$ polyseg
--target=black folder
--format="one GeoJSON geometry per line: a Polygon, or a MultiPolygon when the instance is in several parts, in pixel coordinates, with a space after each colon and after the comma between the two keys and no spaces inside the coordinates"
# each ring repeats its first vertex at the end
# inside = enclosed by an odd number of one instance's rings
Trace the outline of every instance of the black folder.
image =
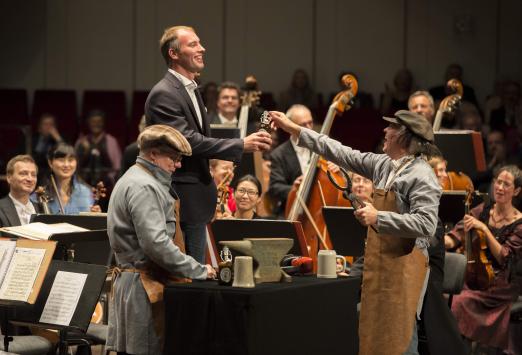
{"type": "Polygon", "coordinates": [[[354,209],[351,207],[323,207],[322,213],[325,220],[332,244],[337,254],[347,256],[359,256],[364,255],[365,244],[365,240],[367,233],[367,227],[361,225],[354,215],[354,209]]]}

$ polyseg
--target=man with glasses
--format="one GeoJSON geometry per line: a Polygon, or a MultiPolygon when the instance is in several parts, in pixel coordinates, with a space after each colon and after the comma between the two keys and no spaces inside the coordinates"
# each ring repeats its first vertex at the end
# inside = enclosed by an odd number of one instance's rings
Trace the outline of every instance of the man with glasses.
{"type": "Polygon", "coordinates": [[[107,222],[109,241],[114,252],[117,264],[110,310],[107,349],[120,353],[139,354],[160,354],[163,342],[163,286],[168,281],[172,282],[174,277],[184,277],[199,279],[215,278],[217,272],[209,265],[203,265],[184,253],[184,244],[182,239],[175,193],[171,189],[171,175],[180,168],[182,156],[191,156],[191,147],[185,138],[174,128],[164,125],[154,125],[146,128],[137,139],[140,152],[135,164],[119,179],[111,195],[109,205],[107,222]]]}

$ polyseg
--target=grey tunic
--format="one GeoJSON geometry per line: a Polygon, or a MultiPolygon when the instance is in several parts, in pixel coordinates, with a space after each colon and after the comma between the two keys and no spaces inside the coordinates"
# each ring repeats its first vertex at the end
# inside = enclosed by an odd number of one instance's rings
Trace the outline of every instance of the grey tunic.
{"type": "MultiPolygon", "coordinates": [[[[149,169],[150,174],[139,166],[132,166],[118,181],[114,188],[109,202],[107,226],[110,244],[115,253],[117,263],[120,268],[142,268],[149,260],[176,276],[198,279],[205,279],[207,275],[206,267],[198,263],[193,258],[182,253],[172,241],[175,231],[174,199],[169,192],[171,181],[170,174],[138,156],[137,161],[149,169]]],[[[107,349],[135,354],[159,354],[161,345],[154,330],[151,305],[141,282],[139,273],[123,272],[114,283],[113,298],[110,305],[107,349]]]]}
{"type": "MultiPolygon", "coordinates": [[[[420,158],[416,158],[413,162],[404,169],[395,179],[390,188],[396,195],[397,208],[401,213],[378,211],[377,226],[380,233],[412,238],[416,238],[416,246],[422,250],[426,249],[428,245],[428,238],[434,234],[436,229],[439,202],[441,194],[441,189],[434,173],[429,164],[420,158]]],[[[362,153],[325,136],[311,130],[302,128],[298,145],[308,148],[329,160],[360,175],[364,176],[372,180],[376,188],[384,189],[388,176],[393,172],[394,166],[391,158],[385,154],[362,153]]]]}

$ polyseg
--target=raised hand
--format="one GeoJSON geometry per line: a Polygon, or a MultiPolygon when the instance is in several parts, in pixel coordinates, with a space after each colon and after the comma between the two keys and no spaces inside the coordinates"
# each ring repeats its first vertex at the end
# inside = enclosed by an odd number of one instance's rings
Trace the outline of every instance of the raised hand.
{"type": "Polygon", "coordinates": [[[271,119],[273,128],[280,128],[289,133],[298,136],[301,130],[300,126],[290,120],[284,113],[276,111],[269,111],[269,115],[271,119]]]}

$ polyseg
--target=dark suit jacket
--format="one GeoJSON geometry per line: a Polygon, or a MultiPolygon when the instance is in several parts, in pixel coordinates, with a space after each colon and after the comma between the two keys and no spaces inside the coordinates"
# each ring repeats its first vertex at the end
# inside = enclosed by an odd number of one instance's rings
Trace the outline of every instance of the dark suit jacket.
{"type": "Polygon", "coordinates": [[[209,137],[210,131],[209,120],[199,92],[195,90],[202,116],[203,126],[199,124],[194,106],[186,90],[180,81],[172,73],[167,72],[164,78],[153,87],[145,103],[145,112],[147,125],[158,124],[166,124],[175,128],[183,134],[192,147],[192,156],[183,158],[182,167],[173,174],[173,186],[180,197],[181,203],[181,222],[197,224],[210,222],[215,212],[216,202],[216,187],[210,174],[208,159],[214,158],[239,162],[243,149],[243,141],[239,139],[218,139],[209,137]]]}
{"type": "MultiPolygon", "coordinates": [[[[20,220],[16,211],[15,205],[8,195],[1,199],[0,200],[0,227],[20,226],[21,224],[20,220]]],[[[33,204],[37,213],[39,213],[39,206],[33,202],[33,204]]]]}
{"type": "Polygon", "coordinates": [[[270,156],[271,158],[271,169],[269,187],[269,194],[277,200],[276,214],[281,215],[284,213],[287,197],[296,178],[303,174],[302,173],[297,155],[292,145],[290,139],[273,150],[270,156]]]}

